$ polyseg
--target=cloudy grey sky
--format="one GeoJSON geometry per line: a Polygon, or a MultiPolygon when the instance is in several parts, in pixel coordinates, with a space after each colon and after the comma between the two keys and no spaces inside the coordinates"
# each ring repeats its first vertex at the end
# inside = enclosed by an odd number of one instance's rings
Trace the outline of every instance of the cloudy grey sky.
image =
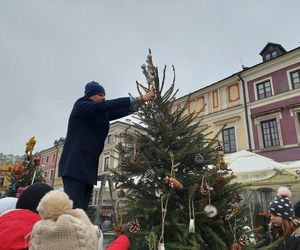
{"type": "Polygon", "coordinates": [[[127,93],[137,94],[135,80],[143,81],[140,65],[144,63],[148,48],[152,49],[155,62],[160,68],[165,64],[170,66],[174,63],[177,73],[177,87],[181,96],[233,74],[241,69],[241,58],[245,66],[251,66],[260,62],[259,53],[268,41],[282,44],[287,51],[300,46],[299,26],[300,22],[300,0],[281,1],[275,0],[151,0],[34,0],[0,0],[0,152],[7,154],[23,154],[26,140],[35,135],[37,140],[36,151],[52,147],[54,140],[65,136],[68,117],[74,101],[82,95],[85,83],[92,80],[100,81],[106,89],[108,99],[127,95],[127,93]]]}

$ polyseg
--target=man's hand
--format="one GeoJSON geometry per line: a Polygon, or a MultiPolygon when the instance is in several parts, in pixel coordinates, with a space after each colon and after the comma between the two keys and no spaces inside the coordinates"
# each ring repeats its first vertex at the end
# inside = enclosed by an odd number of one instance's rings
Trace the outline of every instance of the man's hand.
{"type": "Polygon", "coordinates": [[[150,88],[152,89],[150,90],[143,95],[136,98],[140,101],[149,101],[154,99],[155,97],[155,93],[154,88],[150,88]]]}

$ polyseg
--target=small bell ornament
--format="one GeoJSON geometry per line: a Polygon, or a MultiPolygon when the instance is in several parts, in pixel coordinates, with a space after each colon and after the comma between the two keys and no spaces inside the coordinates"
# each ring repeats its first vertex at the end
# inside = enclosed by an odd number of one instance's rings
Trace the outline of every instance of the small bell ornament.
{"type": "Polygon", "coordinates": [[[164,243],[159,243],[158,246],[158,250],[165,250],[165,248],[164,243]]]}
{"type": "Polygon", "coordinates": [[[190,219],[189,224],[189,233],[195,233],[195,220],[194,219],[190,219]]]}
{"type": "Polygon", "coordinates": [[[189,233],[195,233],[195,217],[194,206],[194,202],[192,198],[190,196],[189,201],[189,219],[190,217],[189,226],[189,233]]]}
{"type": "Polygon", "coordinates": [[[206,205],[204,209],[204,211],[207,217],[211,218],[215,217],[218,213],[217,208],[214,206],[210,204],[208,205],[206,205]]]}

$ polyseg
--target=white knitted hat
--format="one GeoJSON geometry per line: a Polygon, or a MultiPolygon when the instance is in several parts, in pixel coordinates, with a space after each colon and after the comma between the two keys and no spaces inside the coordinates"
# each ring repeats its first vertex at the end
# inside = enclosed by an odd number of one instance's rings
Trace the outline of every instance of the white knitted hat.
{"type": "Polygon", "coordinates": [[[37,209],[42,219],[34,225],[31,236],[30,246],[29,250],[96,250],[98,246],[98,233],[96,227],[91,222],[83,210],[79,209],[72,209],[73,203],[65,193],[61,191],[54,190],[45,195],[42,199],[37,209]]]}

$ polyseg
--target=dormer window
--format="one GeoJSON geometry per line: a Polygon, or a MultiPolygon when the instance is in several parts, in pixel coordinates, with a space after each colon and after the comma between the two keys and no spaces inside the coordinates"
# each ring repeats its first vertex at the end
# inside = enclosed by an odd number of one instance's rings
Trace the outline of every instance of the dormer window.
{"type": "Polygon", "coordinates": [[[270,60],[286,53],[287,52],[280,44],[272,43],[268,43],[260,53],[260,54],[263,58],[263,60],[264,62],[270,60]]]}
{"type": "Polygon", "coordinates": [[[277,51],[275,50],[269,53],[265,54],[265,61],[269,60],[273,58],[277,57],[277,51]]]}

